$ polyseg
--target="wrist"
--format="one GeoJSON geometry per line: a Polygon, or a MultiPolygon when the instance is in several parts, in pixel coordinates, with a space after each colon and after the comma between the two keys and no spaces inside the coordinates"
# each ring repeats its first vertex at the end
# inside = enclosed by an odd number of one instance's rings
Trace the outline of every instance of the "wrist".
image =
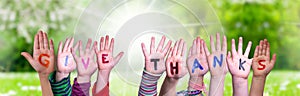
{"type": "Polygon", "coordinates": [[[77,82],[80,83],[86,83],[90,82],[91,78],[90,80],[91,76],[85,75],[78,75],[77,78],[77,82]]]}
{"type": "Polygon", "coordinates": [[[55,76],[56,78],[55,79],[57,82],[62,80],[64,78],[68,77],[70,73],[66,73],[60,72],[57,71],[55,76]]]}
{"type": "Polygon", "coordinates": [[[178,84],[176,83],[180,80],[175,78],[171,78],[167,76],[166,77],[165,79],[169,82],[171,83],[178,84]]]}
{"type": "Polygon", "coordinates": [[[204,91],[205,90],[205,86],[203,82],[203,77],[198,77],[196,78],[192,77],[189,79],[188,86],[188,90],[192,91],[193,90],[199,90],[204,91]]]}
{"type": "Polygon", "coordinates": [[[49,75],[50,74],[38,73],[39,78],[41,79],[42,78],[46,78],[47,79],[49,75]]]}

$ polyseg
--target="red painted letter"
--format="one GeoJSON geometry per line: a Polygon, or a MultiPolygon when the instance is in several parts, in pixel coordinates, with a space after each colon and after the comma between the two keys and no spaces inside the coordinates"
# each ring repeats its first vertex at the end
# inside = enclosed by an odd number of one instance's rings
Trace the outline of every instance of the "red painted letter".
{"type": "Polygon", "coordinates": [[[50,62],[49,60],[44,60],[44,62],[42,62],[42,57],[49,57],[47,58],[51,57],[47,54],[41,54],[38,59],[40,64],[46,67],[48,67],[50,62]]]}
{"type": "Polygon", "coordinates": [[[259,60],[258,62],[261,67],[262,65],[262,68],[258,68],[258,70],[262,70],[265,69],[265,65],[261,63],[267,61],[265,60],[259,60]]]}
{"type": "Polygon", "coordinates": [[[107,58],[108,54],[102,54],[102,62],[105,63],[109,63],[109,61],[106,61],[106,56],[107,58]]]}

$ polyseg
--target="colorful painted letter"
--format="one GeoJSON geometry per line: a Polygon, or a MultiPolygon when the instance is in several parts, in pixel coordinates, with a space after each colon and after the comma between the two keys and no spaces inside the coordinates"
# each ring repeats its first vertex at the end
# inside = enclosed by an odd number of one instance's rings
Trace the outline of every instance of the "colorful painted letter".
{"type": "Polygon", "coordinates": [[[149,61],[154,62],[154,69],[157,70],[157,62],[160,60],[158,59],[152,59],[149,61]]]}
{"type": "Polygon", "coordinates": [[[263,66],[260,68],[258,68],[258,70],[262,70],[265,69],[266,66],[263,64],[261,63],[267,61],[265,60],[259,60],[258,62],[260,66],[263,66]]]}
{"type": "Polygon", "coordinates": [[[244,67],[242,65],[247,62],[245,61],[242,62],[241,57],[239,60],[239,70],[243,69],[241,70],[245,71],[244,67]]]}
{"type": "Polygon", "coordinates": [[[105,60],[108,58],[105,58],[109,55],[107,54],[102,54],[102,63],[108,63],[110,62],[105,60]]]}
{"type": "Polygon", "coordinates": [[[46,57],[49,58],[51,57],[47,54],[41,54],[38,59],[40,64],[43,66],[44,66],[48,68],[50,61],[45,59],[43,63],[42,61],[42,57],[46,57]]]}
{"type": "Polygon", "coordinates": [[[82,57],[82,62],[84,66],[84,67],[86,70],[89,64],[89,59],[88,57],[87,63],[85,63],[83,58],[82,57]]]}
{"type": "Polygon", "coordinates": [[[68,60],[68,56],[67,54],[65,61],[65,66],[67,66],[68,60]]]}
{"type": "Polygon", "coordinates": [[[203,68],[197,59],[195,59],[194,62],[192,69],[192,73],[194,73],[195,69],[198,68],[201,70],[203,70],[203,68]]]}
{"type": "Polygon", "coordinates": [[[217,60],[219,59],[215,56],[214,55],[214,60],[213,67],[215,68],[216,67],[216,63],[218,63],[221,68],[223,60],[223,55],[222,53],[220,57],[221,59],[222,60],[217,60]]]}
{"type": "Polygon", "coordinates": [[[178,75],[178,63],[177,61],[175,65],[173,65],[173,62],[170,62],[170,70],[172,75],[174,75],[174,70],[176,75],[177,73],[178,75]]]}

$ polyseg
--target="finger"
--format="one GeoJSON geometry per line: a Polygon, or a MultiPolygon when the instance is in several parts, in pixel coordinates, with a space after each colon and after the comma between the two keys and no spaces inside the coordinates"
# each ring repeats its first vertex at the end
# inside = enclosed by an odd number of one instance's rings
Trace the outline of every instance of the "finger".
{"type": "Polygon", "coordinates": [[[114,45],[114,38],[112,38],[110,44],[109,51],[110,49],[111,53],[113,53],[114,45]]]}
{"type": "Polygon", "coordinates": [[[273,54],[272,59],[270,62],[270,64],[274,66],[274,65],[276,61],[276,54],[273,54]]]}
{"type": "Polygon", "coordinates": [[[263,46],[262,48],[263,44],[263,41],[261,39],[260,42],[258,49],[259,49],[259,54],[257,55],[261,56],[262,54],[263,46]]]}
{"type": "Polygon", "coordinates": [[[204,46],[206,56],[209,56],[210,54],[210,53],[207,47],[206,42],[203,42],[203,48],[204,46]]]}
{"type": "Polygon", "coordinates": [[[151,37],[150,50],[150,54],[154,53],[155,52],[154,47],[155,49],[155,37],[151,37]]]}
{"type": "Polygon", "coordinates": [[[186,57],[185,53],[186,55],[186,50],[187,50],[185,41],[183,41],[183,44],[182,49],[180,53],[181,53],[181,57],[182,55],[185,59],[186,57]]]}
{"type": "Polygon", "coordinates": [[[231,44],[232,44],[231,48],[232,46],[231,51],[233,56],[237,55],[237,53],[235,43],[235,38],[234,40],[233,38],[231,44]]]}
{"type": "Polygon", "coordinates": [[[243,54],[242,49],[243,51],[243,41],[242,37],[239,37],[238,50],[238,54],[241,55],[243,54]]]}
{"type": "Polygon", "coordinates": [[[84,56],[84,52],[82,48],[82,41],[80,39],[79,44],[79,55],[80,57],[84,56]]]}
{"type": "Polygon", "coordinates": [[[121,52],[115,57],[114,58],[115,63],[114,66],[119,62],[119,61],[122,57],[124,53],[125,52],[121,52]]]}
{"type": "MultiPolygon", "coordinates": [[[[95,41],[93,45],[92,50],[96,50],[94,49],[97,48],[97,42],[95,41]]],[[[94,57],[96,53],[92,51],[90,51],[90,55],[91,53],[93,58],[94,57]]]]}
{"type": "Polygon", "coordinates": [[[66,38],[66,40],[64,44],[63,51],[64,52],[66,52],[68,48],[69,38],[66,38]]]}
{"type": "Polygon", "coordinates": [[[73,50],[76,54],[76,52],[79,46],[79,42],[82,40],[79,40],[76,44],[73,49],[73,50]]]}
{"type": "Polygon", "coordinates": [[[34,41],[34,49],[40,49],[39,44],[39,35],[37,34],[39,34],[38,32],[35,36],[34,41]]]}
{"type": "Polygon", "coordinates": [[[58,54],[62,53],[63,51],[61,50],[63,50],[62,46],[62,42],[60,40],[58,48],[58,54]]]}
{"type": "Polygon", "coordinates": [[[183,49],[184,41],[181,39],[180,40],[179,42],[178,46],[179,44],[176,55],[182,56],[182,54],[181,54],[183,49]]]}
{"type": "Polygon", "coordinates": [[[251,49],[252,43],[253,42],[249,41],[246,49],[244,55],[246,57],[248,57],[251,49]]]}
{"type": "MultiPolygon", "coordinates": [[[[100,50],[104,50],[104,37],[101,37],[99,47],[100,45],[100,50]]],[[[97,52],[98,52],[98,51],[97,50],[97,52]]]]}
{"type": "Polygon", "coordinates": [[[270,54],[270,44],[268,42],[267,45],[266,56],[268,56],[269,58],[270,54]]]}
{"type": "Polygon", "coordinates": [[[217,51],[221,51],[220,36],[219,32],[218,34],[217,32],[216,37],[217,39],[216,40],[217,48],[216,49],[217,51]]]}
{"type": "MultiPolygon", "coordinates": [[[[94,52],[96,55],[99,51],[97,47],[98,46],[94,46],[94,52]]],[[[97,43],[97,41],[94,42],[97,43]]],[[[100,43],[99,45],[101,45],[100,43]]]]}
{"type": "Polygon", "coordinates": [[[52,38],[50,41],[50,51],[54,52],[54,46],[52,38]]]}
{"type": "Polygon", "coordinates": [[[223,46],[222,44],[222,49],[225,53],[227,50],[227,39],[225,35],[223,37],[223,44],[222,42],[223,46]]]}
{"type": "Polygon", "coordinates": [[[44,47],[45,49],[49,49],[48,44],[48,38],[46,33],[43,33],[43,37],[44,47]]]}
{"type": "Polygon", "coordinates": [[[74,39],[75,38],[71,37],[70,42],[69,42],[67,51],[69,52],[71,48],[73,48],[74,39]]]}
{"type": "Polygon", "coordinates": [[[164,44],[166,37],[164,36],[162,36],[162,39],[161,39],[157,49],[156,52],[162,52],[162,48],[164,44]]]}
{"type": "Polygon", "coordinates": [[[86,54],[89,53],[92,41],[90,38],[89,38],[87,42],[86,49],[85,47],[85,52],[86,54]]]}
{"type": "Polygon", "coordinates": [[[258,57],[259,51],[258,46],[256,46],[254,54],[254,57],[258,57]]]}
{"type": "Polygon", "coordinates": [[[199,37],[197,37],[196,46],[196,53],[199,54],[200,54],[200,42],[201,42],[199,37]]]}
{"type": "Polygon", "coordinates": [[[175,56],[177,51],[177,48],[179,44],[178,45],[179,41],[176,41],[172,52],[172,56],[175,56]]]}
{"type": "Polygon", "coordinates": [[[34,60],[32,56],[27,52],[22,52],[21,55],[25,57],[28,62],[32,65],[32,67],[36,65],[34,60]]]}
{"type": "Polygon", "coordinates": [[[165,57],[168,51],[171,46],[172,41],[170,40],[169,40],[166,46],[163,51],[163,54],[165,57]]]}
{"type": "Polygon", "coordinates": [[[266,39],[265,38],[263,42],[263,46],[262,55],[266,56],[264,55],[266,55],[267,43],[268,43],[266,39]]]}
{"type": "Polygon", "coordinates": [[[191,48],[190,46],[189,51],[188,57],[192,56],[192,46],[191,48]]]}
{"type": "Polygon", "coordinates": [[[144,55],[145,59],[148,59],[149,53],[148,55],[147,50],[144,43],[141,43],[142,50],[144,55]]]}
{"type": "Polygon", "coordinates": [[[212,53],[215,52],[215,47],[214,42],[212,34],[210,37],[210,44],[212,53]]]}
{"type": "Polygon", "coordinates": [[[43,34],[41,30],[39,33],[39,47],[40,49],[44,49],[44,47],[43,42],[44,44],[43,39],[43,35],[41,34],[43,34]]]}
{"type": "MultiPolygon", "coordinates": [[[[73,57],[75,58],[75,61],[77,61],[78,57],[76,54],[76,50],[75,52],[74,48],[71,48],[71,52],[73,57]]],[[[76,62],[76,64],[77,64],[77,63],[76,62]]]]}
{"type": "Polygon", "coordinates": [[[192,47],[192,49],[189,49],[192,51],[192,55],[196,54],[197,49],[196,51],[197,47],[197,39],[194,39],[192,47]]]}
{"type": "Polygon", "coordinates": [[[169,52],[168,53],[167,59],[168,58],[170,57],[173,56],[173,48],[171,47],[169,52]]]}
{"type": "Polygon", "coordinates": [[[201,54],[205,54],[204,41],[205,40],[201,40],[201,42],[200,47],[201,45],[200,50],[201,48],[200,52],[201,54]]]}
{"type": "Polygon", "coordinates": [[[109,41],[109,36],[107,35],[106,34],[105,41],[104,49],[107,50],[109,49],[109,43],[108,45],[109,41]]]}
{"type": "Polygon", "coordinates": [[[231,65],[232,64],[232,60],[231,53],[232,52],[228,51],[227,62],[228,65],[231,65]]]}

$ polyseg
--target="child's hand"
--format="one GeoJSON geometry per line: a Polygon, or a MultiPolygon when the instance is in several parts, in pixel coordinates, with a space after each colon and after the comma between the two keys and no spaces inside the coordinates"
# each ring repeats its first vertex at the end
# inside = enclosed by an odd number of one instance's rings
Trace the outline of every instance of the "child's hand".
{"type": "Polygon", "coordinates": [[[186,67],[185,54],[186,50],[186,46],[185,42],[181,39],[175,43],[174,48],[174,49],[171,48],[168,54],[168,57],[166,61],[167,75],[170,78],[179,79],[185,75],[186,75],[187,71],[186,67]]]}
{"type": "Polygon", "coordinates": [[[33,57],[27,52],[22,52],[21,55],[25,57],[29,62],[34,69],[41,75],[45,75],[43,76],[48,77],[49,74],[54,71],[54,51],[53,40],[50,40],[50,47],[48,44],[48,39],[47,34],[41,31],[40,31],[35,35],[34,44],[33,53],[33,57]]]}
{"type": "Polygon", "coordinates": [[[210,72],[212,77],[217,76],[223,76],[223,75],[225,76],[228,70],[227,67],[226,58],[227,44],[226,40],[226,36],[223,37],[222,50],[221,48],[220,39],[220,35],[221,34],[217,33],[216,38],[217,42],[216,40],[217,47],[215,47],[214,41],[212,36],[210,36],[210,42],[212,54],[211,55],[205,43],[204,44],[205,51],[208,58],[210,72]]]}
{"type": "Polygon", "coordinates": [[[95,52],[97,56],[98,69],[100,70],[104,70],[111,71],[112,68],[118,63],[122,56],[123,56],[124,52],[120,52],[116,57],[111,56],[113,55],[114,42],[114,38],[111,39],[110,46],[109,43],[109,36],[106,36],[105,39],[105,44],[104,41],[104,37],[101,37],[100,42],[100,49],[99,51],[96,45],[95,48],[95,52]]]}
{"type": "Polygon", "coordinates": [[[143,53],[145,57],[145,70],[151,73],[158,74],[162,74],[165,70],[165,66],[164,62],[165,63],[164,59],[171,45],[171,41],[169,40],[166,46],[163,49],[163,46],[165,42],[166,37],[164,36],[163,36],[156,50],[155,49],[155,38],[153,37],[151,38],[150,51],[150,55],[147,51],[145,47],[145,45],[143,42],[141,45],[143,52],[143,53]]]}
{"type": "MultiPolygon", "coordinates": [[[[56,75],[59,77],[55,79],[60,80],[64,77],[67,77],[71,71],[72,72],[76,67],[76,65],[73,57],[71,53],[71,49],[73,46],[74,39],[72,38],[67,38],[64,44],[64,48],[63,45],[62,41],[61,43],[60,41],[58,49],[58,54],[57,58],[58,58],[57,62],[58,74],[56,75]]],[[[78,45],[79,44],[77,44],[74,49],[77,49],[78,45]]]]}
{"type": "Polygon", "coordinates": [[[252,42],[250,41],[247,46],[245,53],[243,55],[243,50],[242,45],[243,47],[243,40],[241,36],[239,39],[238,49],[238,53],[236,50],[235,41],[236,40],[232,39],[232,52],[228,52],[227,61],[230,73],[231,73],[233,77],[242,78],[247,79],[250,72],[251,65],[252,63],[252,59],[248,59],[248,56],[251,48],[252,42]],[[231,56],[232,53],[232,57],[231,56]]]}
{"type": "Polygon", "coordinates": [[[187,63],[188,69],[190,76],[190,78],[196,78],[203,77],[208,71],[208,64],[206,56],[203,45],[204,43],[203,39],[202,41],[198,36],[193,42],[193,44],[189,51],[189,54],[187,59],[187,63]]]}
{"type": "Polygon", "coordinates": [[[253,60],[252,62],[253,76],[254,77],[266,77],[272,69],[274,66],[276,59],[276,54],[273,54],[272,60],[270,60],[270,46],[267,40],[265,38],[262,42],[261,40],[259,46],[256,46],[256,47],[253,60]]]}
{"type": "Polygon", "coordinates": [[[75,49],[71,48],[71,51],[77,65],[77,71],[78,75],[77,79],[79,83],[82,82],[89,82],[90,80],[90,78],[94,72],[95,72],[97,68],[97,64],[95,62],[94,58],[95,54],[93,50],[97,46],[97,42],[94,42],[92,49],[91,49],[90,45],[91,46],[92,41],[93,40],[89,39],[88,40],[85,50],[82,50],[82,43],[81,41],[77,42],[79,43],[79,56],[76,55],[76,50],[78,49],[75,49]]]}

